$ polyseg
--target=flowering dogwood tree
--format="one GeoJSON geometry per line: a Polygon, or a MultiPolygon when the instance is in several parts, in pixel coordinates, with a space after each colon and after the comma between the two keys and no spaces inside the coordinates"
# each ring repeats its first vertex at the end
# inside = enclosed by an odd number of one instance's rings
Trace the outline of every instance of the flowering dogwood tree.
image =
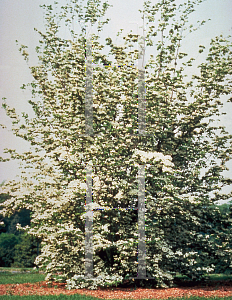
{"type": "MultiPolygon", "coordinates": [[[[194,60],[180,50],[186,34],[195,29],[187,20],[201,0],[184,2],[179,5],[173,0],[144,1],[143,17],[148,29],[145,36],[146,48],[153,47],[155,55],[151,55],[145,67],[146,91],[146,132],[138,133],[138,92],[141,82],[136,64],[140,54],[136,47],[137,43],[144,44],[137,35],[131,33],[123,37],[125,42],[123,46],[118,46],[108,37],[104,46],[99,41],[102,27],[108,20],[103,21],[109,3],[98,0],[89,1],[85,7],[81,1],[69,0],[65,6],[60,7],[58,2],[53,3],[57,9],[50,5],[43,5],[47,23],[45,33],[35,29],[41,37],[40,44],[37,49],[39,64],[30,68],[34,79],[28,86],[31,90],[32,98],[29,102],[34,110],[34,118],[24,114],[22,120],[4,100],[3,106],[8,116],[12,117],[14,134],[30,143],[32,150],[19,155],[16,150],[8,149],[12,159],[21,159],[24,170],[19,181],[10,181],[2,187],[12,197],[4,203],[4,216],[25,208],[33,211],[31,225],[22,229],[42,239],[42,254],[36,258],[36,264],[47,272],[47,281],[56,279],[67,282],[68,288],[95,287],[99,285],[117,284],[137,275],[138,213],[138,166],[146,166],[146,273],[157,286],[171,285],[177,272],[195,279],[214,271],[215,266],[209,257],[226,257],[225,265],[229,267],[231,263],[231,252],[227,233],[221,229],[222,222],[213,202],[232,196],[219,194],[222,187],[232,182],[221,174],[226,168],[226,163],[231,157],[231,137],[223,127],[215,127],[211,120],[220,113],[219,109],[223,104],[220,96],[231,94],[231,44],[222,36],[212,39],[206,61],[199,66],[200,74],[189,79],[186,75],[194,60]],[[93,249],[93,278],[85,279],[85,233],[86,211],[85,206],[87,185],[86,166],[92,169],[93,249]],[[93,131],[86,135],[86,105],[88,51],[86,22],[95,26],[97,34],[92,34],[92,62],[94,66],[91,72],[93,131]],[[70,39],[63,38],[59,30],[63,25],[70,29],[70,39]],[[79,32],[73,31],[71,24],[76,19],[82,27],[79,32]],[[212,238],[217,236],[218,243],[212,242],[212,238]],[[123,108],[120,115],[118,104],[123,108]],[[107,55],[103,49],[109,49],[107,55]]],[[[30,58],[25,46],[21,45],[20,50],[26,61],[30,58]]],[[[204,52],[204,46],[200,45],[199,52],[204,52]]]]}

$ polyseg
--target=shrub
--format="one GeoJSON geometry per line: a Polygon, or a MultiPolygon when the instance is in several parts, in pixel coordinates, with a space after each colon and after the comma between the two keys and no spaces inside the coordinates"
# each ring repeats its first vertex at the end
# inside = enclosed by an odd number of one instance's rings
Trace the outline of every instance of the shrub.
{"type": "Polygon", "coordinates": [[[36,257],[38,253],[37,245],[38,243],[37,239],[27,234],[24,234],[20,236],[20,243],[15,246],[14,264],[13,262],[12,266],[15,267],[26,267],[26,268],[35,266],[34,263],[36,257]]]}
{"type": "Polygon", "coordinates": [[[15,250],[15,245],[17,245],[19,241],[20,238],[17,236],[13,234],[1,233],[0,236],[0,266],[3,267],[10,267],[14,260],[15,250]]]}

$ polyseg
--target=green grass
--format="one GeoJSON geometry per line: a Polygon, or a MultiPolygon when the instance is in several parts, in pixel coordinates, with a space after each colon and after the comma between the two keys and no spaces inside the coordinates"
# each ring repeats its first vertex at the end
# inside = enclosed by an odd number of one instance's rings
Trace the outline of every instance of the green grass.
{"type": "Polygon", "coordinates": [[[14,273],[7,271],[9,272],[0,272],[0,284],[8,284],[27,283],[35,283],[37,282],[44,281],[46,276],[45,274],[33,273],[14,273]]]}
{"type": "MultiPolygon", "coordinates": [[[[28,283],[34,283],[42,281],[44,281],[46,276],[45,274],[38,273],[38,271],[33,269],[34,268],[6,268],[0,267],[0,284],[7,284],[28,283]],[[21,273],[16,273],[16,272],[20,272],[21,273]]],[[[209,276],[209,280],[232,280],[232,273],[231,275],[221,274],[212,274],[210,275],[209,276]]],[[[189,281],[187,277],[185,276],[177,275],[177,279],[178,278],[184,281],[186,280],[189,281]]]]}
{"type": "Polygon", "coordinates": [[[221,274],[212,274],[209,276],[210,280],[232,280],[232,273],[231,275],[221,274]]]}
{"type": "MultiPolygon", "coordinates": [[[[44,300],[46,299],[51,300],[55,299],[60,300],[95,300],[100,298],[97,298],[89,296],[85,296],[77,294],[74,295],[60,295],[54,296],[56,295],[42,296],[36,296],[38,295],[32,296],[4,296],[0,296],[0,299],[3,300],[11,300],[9,299],[18,300],[31,300],[29,299],[35,300],[39,299],[44,300]]],[[[193,296],[189,297],[173,298],[168,298],[168,300],[232,300],[232,296],[226,297],[204,297],[193,296]]],[[[149,299],[149,300],[153,300],[152,299],[149,299]]],[[[157,299],[153,299],[154,300],[156,300],[157,299]]],[[[114,300],[116,299],[111,299],[114,300]]]]}
{"type": "MultiPolygon", "coordinates": [[[[232,280],[232,274],[211,274],[207,276],[210,278],[208,279],[213,280],[232,280]]],[[[176,278],[182,279],[185,280],[189,280],[187,276],[183,275],[177,274],[176,278]]]]}

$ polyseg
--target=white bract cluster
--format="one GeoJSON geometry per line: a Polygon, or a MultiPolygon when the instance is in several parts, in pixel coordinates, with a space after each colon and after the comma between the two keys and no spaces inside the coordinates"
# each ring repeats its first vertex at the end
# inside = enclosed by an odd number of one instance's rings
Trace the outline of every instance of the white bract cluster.
{"type": "Polygon", "coordinates": [[[148,152],[136,149],[135,149],[134,153],[132,156],[132,158],[138,157],[140,158],[142,162],[147,163],[154,161],[155,162],[161,162],[163,166],[163,171],[166,172],[172,172],[174,165],[172,162],[172,157],[169,155],[164,155],[163,153],[153,152],[148,152]]]}

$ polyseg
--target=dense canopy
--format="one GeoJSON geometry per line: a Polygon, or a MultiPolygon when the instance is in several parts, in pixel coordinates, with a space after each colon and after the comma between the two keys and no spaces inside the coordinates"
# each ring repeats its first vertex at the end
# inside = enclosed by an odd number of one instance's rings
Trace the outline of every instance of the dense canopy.
{"type": "MultiPolygon", "coordinates": [[[[221,35],[212,39],[205,62],[199,65],[200,73],[189,78],[188,72],[195,60],[182,52],[181,47],[186,34],[194,30],[187,18],[202,1],[187,1],[179,5],[175,0],[144,1],[142,16],[148,28],[143,38],[131,33],[124,37],[124,46],[117,46],[109,36],[103,46],[99,41],[102,27],[108,20],[102,21],[109,5],[98,0],[88,1],[87,6],[76,0],[69,0],[65,6],[60,6],[58,1],[52,5],[43,5],[46,15],[46,32],[36,30],[42,39],[37,49],[39,64],[30,68],[34,81],[26,86],[31,89],[32,98],[29,102],[34,109],[35,118],[24,114],[22,119],[4,102],[3,106],[14,123],[13,133],[31,143],[31,150],[21,155],[12,149],[8,150],[12,158],[21,159],[24,172],[19,182],[11,181],[3,186],[4,193],[9,193],[11,197],[5,202],[4,215],[26,208],[32,211],[31,225],[23,230],[42,239],[42,254],[36,258],[36,264],[46,271],[48,280],[55,279],[60,271],[59,280],[67,282],[69,288],[88,286],[93,289],[98,285],[115,284],[128,278],[137,276],[138,214],[138,169],[143,165],[145,169],[146,203],[146,275],[154,278],[157,286],[171,285],[174,277],[179,273],[196,280],[220,267],[223,272],[231,269],[231,219],[225,218],[213,204],[220,199],[228,199],[231,195],[220,195],[221,187],[231,183],[231,179],[225,179],[222,173],[232,154],[231,137],[224,127],[216,127],[213,122],[223,104],[220,96],[225,96],[230,102],[232,65],[231,54],[231,43],[221,35]],[[93,274],[95,279],[89,280],[85,279],[85,239],[87,172],[88,167],[92,169],[93,247],[93,274]],[[138,94],[144,87],[142,75],[138,71],[137,61],[141,58],[137,43],[143,48],[144,42],[147,49],[152,46],[154,50],[145,67],[146,105],[146,131],[138,132],[138,107],[141,103],[138,94]],[[86,111],[91,115],[88,99],[88,40],[86,26],[89,21],[96,30],[92,37],[91,59],[94,66],[90,72],[92,88],[92,134],[86,133],[86,111]],[[64,39],[59,31],[62,25],[69,27],[71,39],[64,39]],[[81,26],[79,32],[72,31],[71,23],[77,19],[81,26]],[[119,103],[123,112],[119,113],[119,103]],[[60,8],[60,13],[53,9],[60,8]]],[[[20,50],[26,61],[29,55],[22,44],[20,50]]],[[[198,53],[206,51],[201,44],[198,53]]],[[[204,20],[197,25],[204,25],[204,20]]]]}

